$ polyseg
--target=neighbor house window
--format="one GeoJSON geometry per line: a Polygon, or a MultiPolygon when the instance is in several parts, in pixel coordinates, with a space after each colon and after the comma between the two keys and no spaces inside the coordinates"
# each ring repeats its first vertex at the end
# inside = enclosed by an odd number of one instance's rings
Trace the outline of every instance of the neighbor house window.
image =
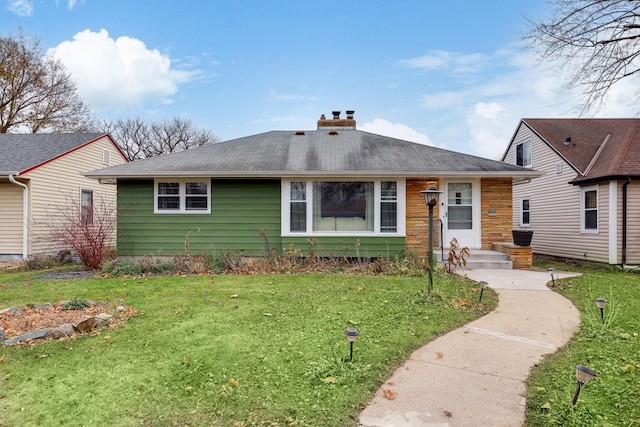
{"type": "Polygon", "coordinates": [[[283,198],[283,212],[287,213],[289,218],[283,218],[283,233],[327,234],[338,233],[384,234],[404,232],[403,214],[399,211],[400,197],[404,195],[404,181],[294,181],[288,182],[284,181],[282,194],[289,197],[283,198]]]}
{"type": "Polygon", "coordinates": [[[210,180],[184,179],[178,180],[156,180],[155,185],[155,213],[210,213],[210,180]]]}
{"type": "Polygon", "coordinates": [[[520,166],[527,167],[532,167],[532,144],[530,139],[516,145],[516,164],[520,166]]]}
{"type": "Polygon", "coordinates": [[[597,186],[592,187],[587,187],[582,189],[582,227],[582,232],[593,232],[598,230],[598,195],[597,186]]]}
{"type": "Polygon", "coordinates": [[[521,199],[521,226],[530,226],[530,200],[528,199],[521,199]]]}
{"type": "Polygon", "coordinates": [[[93,196],[93,190],[81,189],[80,205],[80,209],[81,223],[85,225],[93,224],[93,213],[94,209],[93,196]]]}

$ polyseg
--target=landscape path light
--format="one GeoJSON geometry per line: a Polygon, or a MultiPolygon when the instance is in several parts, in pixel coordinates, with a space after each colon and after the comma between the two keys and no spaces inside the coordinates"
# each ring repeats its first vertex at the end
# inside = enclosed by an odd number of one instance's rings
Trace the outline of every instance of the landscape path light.
{"type": "Polygon", "coordinates": [[[577,387],[572,400],[572,405],[576,405],[581,388],[581,387],[587,383],[592,379],[597,376],[596,372],[583,365],[576,365],[576,371],[577,387]]]}
{"type": "Polygon", "coordinates": [[[480,293],[479,302],[481,302],[484,290],[488,285],[489,284],[485,281],[480,281],[479,284],[481,289],[480,293]]]}
{"type": "Polygon", "coordinates": [[[602,323],[604,324],[604,309],[606,306],[608,301],[604,298],[597,298],[596,297],[595,302],[597,306],[600,310],[602,323]]]}
{"type": "Polygon", "coordinates": [[[547,268],[547,272],[550,273],[552,279],[552,283],[555,288],[556,282],[555,284],[555,279],[554,275],[555,269],[550,267],[551,268],[547,268]]]}
{"type": "Polygon", "coordinates": [[[424,195],[425,201],[429,211],[429,230],[428,253],[429,277],[428,290],[430,294],[433,290],[433,210],[438,201],[441,191],[438,190],[435,181],[431,180],[428,184],[427,189],[419,192],[424,195]]]}
{"type": "Polygon", "coordinates": [[[354,327],[348,327],[345,331],[345,335],[350,344],[350,361],[352,361],[353,357],[353,344],[357,338],[359,334],[359,331],[354,327]]]}

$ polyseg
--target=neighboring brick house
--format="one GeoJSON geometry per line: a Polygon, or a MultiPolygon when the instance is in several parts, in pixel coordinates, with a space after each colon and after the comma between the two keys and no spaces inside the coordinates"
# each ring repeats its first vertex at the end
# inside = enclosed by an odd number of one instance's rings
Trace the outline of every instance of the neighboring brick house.
{"type": "Polygon", "coordinates": [[[334,112],[333,118],[318,120],[316,130],[296,131],[273,131],[94,171],[85,175],[92,178],[116,180],[118,189],[118,254],[126,256],[171,255],[184,250],[187,238],[191,253],[221,250],[238,250],[248,254],[264,254],[266,235],[269,247],[282,253],[288,249],[313,250],[316,254],[372,257],[389,256],[406,251],[427,252],[427,210],[421,190],[425,189],[429,180],[435,180],[444,194],[435,210],[436,218],[442,218],[445,248],[453,236],[468,248],[490,249],[493,242],[510,242],[512,225],[511,187],[513,179],[526,179],[539,175],[530,169],[357,130],[352,111],[347,111],[347,118],[340,118],[340,112],[334,112]]]}
{"type": "Polygon", "coordinates": [[[532,248],[535,253],[628,266],[640,264],[640,119],[538,119],[521,119],[503,157],[503,161],[542,172],[542,176],[532,181],[524,180],[513,183],[513,222],[518,226],[533,230],[532,248]]]}
{"type": "MultiPolygon", "coordinates": [[[[116,201],[116,187],[83,177],[80,173],[106,166],[126,163],[127,159],[108,134],[100,133],[79,134],[0,134],[0,219],[0,259],[27,259],[32,256],[53,254],[66,248],[54,246],[48,241],[50,217],[58,209],[65,208],[72,198],[87,211],[92,210],[94,197],[100,197],[107,203],[116,201]]],[[[115,244],[115,234],[111,240],[115,244]]]]}

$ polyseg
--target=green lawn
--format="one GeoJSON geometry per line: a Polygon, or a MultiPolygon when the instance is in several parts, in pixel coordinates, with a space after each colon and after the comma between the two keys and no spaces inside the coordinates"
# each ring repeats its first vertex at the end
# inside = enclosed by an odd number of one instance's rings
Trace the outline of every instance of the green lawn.
{"type": "Polygon", "coordinates": [[[578,331],[564,349],[550,356],[534,370],[528,381],[527,412],[526,426],[640,426],[640,275],[611,270],[582,269],[584,276],[563,280],[556,290],[571,300],[581,312],[581,323],[578,331]],[[597,377],[582,387],[577,404],[573,407],[571,400],[577,386],[575,365],[584,365],[597,372],[597,377]],[[600,310],[595,306],[594,298],[606,298],[608,303],[604,311],[606,321],[602,324],[600,310]]]}
{"type": "MultiPolygon", "coordinates": [[[[355,426],[357,417],[373,393],[412,350],[439,335],[485,313],[490,307],[477,304],[479,292],[470,282],[437,273],[434,294],[426,295],[426,278],[332,275],[240,275],[50,280],[33,273],[0,274],[0,308],[78,298],[116,303],[120,299],[145,313],[128,321],[123,327],[71,342],[56,342],[31,348],[0,348],[0,426],[149,426],[355,426]],[[349,362],[349,345],[343,333],[351,325],[361,332],[354,346],[354,360],[349,362]]],[[[495,306],[495,293],[485,291],[482,303],[495,306]]]]}

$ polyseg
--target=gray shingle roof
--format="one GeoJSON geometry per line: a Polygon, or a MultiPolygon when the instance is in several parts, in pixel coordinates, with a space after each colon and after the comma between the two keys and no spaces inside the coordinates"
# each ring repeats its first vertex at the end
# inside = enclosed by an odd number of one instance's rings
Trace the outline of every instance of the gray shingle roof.
{"type": "Polygon", "coordinates": [[[0,134],[0,175],[14,174],[18,174],[59,156],[105,135],[104,133],[62,133],[58,134],[0,134]]]}
{"type": "Polygon", "coordinates": [[[337,130],[337,134],[333,135],[326,128],[316,131],[304,131],[304,135],[293,131],[273,131],[161,156],[137,161],[90,172],[87,176],[98,178],[122,178],[176,176],[221,176],[250,177],[359,175],[366,176],[423,176],[427,174],[449,175],[516,176],[538,176],[537,172],[500,162],[352,129],[337,130]]]}

